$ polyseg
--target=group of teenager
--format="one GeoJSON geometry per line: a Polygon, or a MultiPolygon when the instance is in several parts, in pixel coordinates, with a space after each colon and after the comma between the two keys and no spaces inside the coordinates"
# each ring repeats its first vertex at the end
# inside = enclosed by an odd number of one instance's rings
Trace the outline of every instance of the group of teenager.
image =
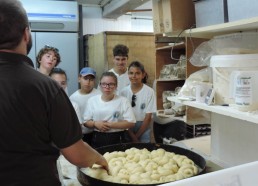
{"type": "MultiPolygon", "coordinates": [[[[33,185],[42,186],[62,186],[58,175],[57,160],[61,153],[69,162],[79,167],[90,167],[94,164],[97,164],[108,170],[108,164],[105,158],[93,148],[82,140],[82,132],[79,121],[74,108],[66,93],[55,81],[44,74],[36,70],[31,59],[27,56],[31,49],[33,44],[27,13],[19,0],[0,0],[0,51],[0,122],[0,179],[1,185],[10,186],[18,185],[23,186],[33,185]]],[[[58,57],[47,64],[58,63],[58,57]]],[[[39,61],[43,68],[42,57],[39,61]]],[[[47,74],[51,72],[44,71],[47,74]]]]}
{"type": "Polygon", "coordinates": [[[95,79],[96,75],[93,69],[83,68],[79,76],[80,88],[69,98],[67,92],[67,77],[63,70],[57,67],[61,60],[58,49],[50,46],[45,46],[37,57],[37,69],[35,69],[33,61],[27,56],[33,45],[27,13],[19,0],[0,0],[0,86],[0,128],[0,181],[2,185],[9,186],[17,185],[22,186],[34,185],[41,186],[61,186],[56,162],[61,153],[69,162],[79,167],[90,167],[97,164],[108,170],[108,164],[105,158],[92,147],[102,145],[107,138],[106,134],[114,133],[119,135],[108,136],[109,141],[118,138],[121,132],[127,131],[133,141],[140,141],[149,127],[149,113],[153,113],[155,109],[154,93],[149,87],[145,86],[144,82],[147,75],[141,63],[133,62],[125,69],[126,73],[120,73],[116,68],[122,69],[123,63],[128,60],[128,53],[126,56],[120,55],[116,56],[118,65],[112,71],[104,72],[99,80],[95,79]],[[100,93],[82,101],[78,95],[87,95],[96,89],[86,92],[97,80],[100,93]],[[128,75],[128,84],[122,89],[120,78],[124,75],[128,75]],[[82,135],[85,129],[85,134],[91,133],[92,137],[86,138],[91,135],[82,135]],[[82,140],[92,140],[91,145],[82,140]],[[138,121],[143,123],[136,129],[138,121]],[[83,111],[80,105],[86,105],[83,111]]]}
{"type": "MultiPolygon", "coordinates": [[[[151,132],[152,114],[156,112],[156,104],[154,90],[147,85],[148,75],[142,63],[138,61],[133,61],[128,66],[128,58],[129,48],[125,45],[119,44],[113,47],[113,57],[114,67],[108,71],[102,73],[99,80],[96,79],[96,71],[90,67],[85,67],[81,69],[78,78],[80,88],[69,97],[73,105],[81,125],[83,136],[83,140],[95,148],[114,144],[132,142],[151,142],[151,132]]],[[[38,71],[49,76],[59,84],[67,94],[67,76],[64,70],[56,67],[60,62],[61,59],[57,48],[46,46],[40,50],[37,60],[38,71]]]]}

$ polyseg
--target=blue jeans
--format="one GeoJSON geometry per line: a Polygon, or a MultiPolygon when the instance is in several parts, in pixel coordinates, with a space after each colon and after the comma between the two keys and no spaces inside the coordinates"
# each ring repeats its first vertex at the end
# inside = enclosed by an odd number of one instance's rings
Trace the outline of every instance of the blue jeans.
{"type": "MultiPolygon", "coordinates": [[[[142,135],[141,135],[139,140],[141,141],[139,142],[147,143],[151,142],[151,127],[149,127],[149,129],[148,127],[142,135]]],[[[137,132],[141,126],[143,122],[144,121],[137,121],[135,124],[134,128],[130,129],[134,132],[132,133],[137,133],[137,132]]],[[[129,135],[127,133],[126,140],[126,141],[131,142],[132,142],[132,141],[129,135]]]]}

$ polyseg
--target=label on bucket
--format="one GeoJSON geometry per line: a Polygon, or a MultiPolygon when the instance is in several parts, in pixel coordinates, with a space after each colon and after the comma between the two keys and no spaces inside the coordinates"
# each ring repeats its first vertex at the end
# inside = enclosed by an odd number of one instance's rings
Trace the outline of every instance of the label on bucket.
{"type": "Polygon", "coordinates": [[[258,86],[254,87],[258,82],[255,78],[257,78],[258,76],[258,54],[253,55],[249,54],[239,54],[237,55],[220,55],[212,56],[211,59],[211,66],[213,70],[213,87],[215,90],[215,99],[214,97],[215,104],[231,104],[236,105],[235,100],[233,96],[233,86],[235,86],[235,79],[232,79],[231,76],[232,72],[237,71],[242,71],[239,73],[251,74],[252,78],[252,82],[253,84],[251,85],[252,91],[251,89],[252,95],[252,101],[254,104],[258,103],[257,97],[258,91],[258,86]]]}
{"type": "Polygon", "coordinates": [[[252,104],[252,78],[253,77],[249,76],[239,75],[241,76],[237,76],[237,78],[235,88],[235,103],[239,105],[242,105],[247,106],[252,104]]]}
{"type": "Polygon", "coordinates": [[[236,108],[239,110],[246,111],[250,111],[258,109],[258,98],[254,95],[258,95],[258,88],[254,85],[257,84],[258,75],[258,71],[233,71],[231,75],[231,79],[233,87],[232,91],[235,104],[236,108]]]}

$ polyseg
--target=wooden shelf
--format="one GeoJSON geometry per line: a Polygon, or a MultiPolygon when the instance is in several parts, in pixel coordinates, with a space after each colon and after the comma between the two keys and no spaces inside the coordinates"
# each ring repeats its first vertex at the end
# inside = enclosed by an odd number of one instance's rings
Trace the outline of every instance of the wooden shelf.
{"type": "Polygon", "coordinates": [[[167,97],[168,100],[171,101],[183,104],[187,106],[195,107],[196,108],[205,110],[222,115],[227,116],[241,120],[242,120],[258,124],[258,114],[254,112],[244,112],[240,111],[228,106],[210,105],[204,104],[206,103],[201,103],[194,101],[183,101],[176,98],[178,97],[167,97]]]}
{"type": "Polygon", "coordinates": [[[178,81],[185,81],[185,79],[180,78],[176,78],[174,79],[158,79],[155,81],[160,82],[165,82],[178,81]]]}
{"type": "Polygon", "coordinates": [[[157,47],[156,50],[165,50],[169,49],[167,50],[176,49],[185,49],[185,43],[183,42],[179,42],[181,43],[174,43],[176,44],[172,43],[171,43],[168,45],[160,47],[157,47]]]}
{"type": "Polygon", "coordinates": [[[157,111],[156,115],[160,117],[167,118],[174,118],[172,119],[177,120],[184,121],[185,123],[185,118],[186,117],[182,116],[168,115],[164,114],[164,110],[157,110],[157,111]]]}
{"type": "Polygon", "coordinates": [[[164,91],[176,91],[174,90],[178,87],[182,87],[184,83],[184,81],[178,80],[180,81],[176,80],[178,81],[157,81],[156,84],[156,98],[157,108],[158,110],[162,110],[164,109],[163,106],[163,98],[162,96],[164,91]]]}

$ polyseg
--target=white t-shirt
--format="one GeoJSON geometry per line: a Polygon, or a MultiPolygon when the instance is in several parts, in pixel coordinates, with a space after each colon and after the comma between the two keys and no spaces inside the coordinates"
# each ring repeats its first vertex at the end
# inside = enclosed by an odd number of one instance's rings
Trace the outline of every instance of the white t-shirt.
{"type": "MultiPolygon", "coordinates": [[[[136,121],[133,111],[129,102],[127,99],[121,96],[115,95],[115,97],[111,100],[107,102],[106,102],[101,99],[101,95],[97,95],[97,96],[92,97],[88,100],[87,107],[86,111],[83,116],[84,121],[90,121],[88,120],[98,121],[102,121],[115,122],[125,120],[129,122],[135,123],[136,121]]],[[[107,132],[113,132],[122,131],[125,129],[111,129],[107,132]]],[[[96,130],[98,129],[93,129],[96,130]]]]}
{"type": "MultiPolygon", "coordinates": [[[[87,103],[89,98],[96,95],[100,94],[102,93],[98,90],[94,88],[93,89],[89,94],[82,94],[81,95],[80,90],[78,90],[71,95],[70,98],[71,101],[76,103],[79,107],[80,112],[81,114],[81,118],[79,119],[80,123],[84,123],[83,119],[82,117],[86,109],[87,103]]],[[[93,130],[83,126],[82,124],[82,132],[83,134],[88,133],[93,131],[93,130]]]]}
{"type": "MultiPolygon", "coordinates": [[[[137,121],[143,121],[146,113],[155,113],[156,111],[156,100],[154,90],[150,87],[144,84],[141,90],[134,95],[136,95],[136,99],[135,101],[136,105],[133,108],[134,113],[137,121]]],[[[121,91],[120,95],[126,97],[131,103],[133,93],[131,89],[131,85],[130,85],[121,90],[121,91]]]]}
{"type": "Polygon", "coordinates": [[[77,116],[80,123],[82,122],[82,117],[79,107],[77,103],[73,101],[71,101],[71,102],[73,106],[77,116]]]}
{"type": "Polygon", "coordinates": [[[127,86],[130,85],[130,82],[128,74],[128,70],[123,74],[120,75],[116,73],[114,69],[113,68],[109,70],[109,71],[114,73],[117,77],[118,81],[117,90],[117,94],[119,95],[122,89],[127,86]]]}

